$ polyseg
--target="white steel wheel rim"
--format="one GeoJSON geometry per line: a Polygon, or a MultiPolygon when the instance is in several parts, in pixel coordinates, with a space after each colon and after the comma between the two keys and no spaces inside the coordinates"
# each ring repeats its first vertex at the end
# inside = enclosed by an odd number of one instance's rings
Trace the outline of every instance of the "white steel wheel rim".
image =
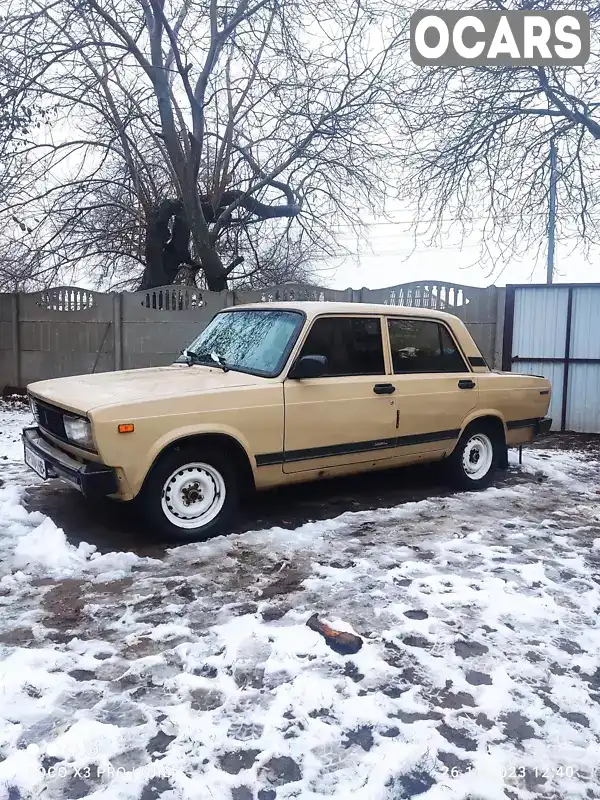
{"type": "Polygon", "coordinates": [[[216,518],[222,509],[226,498],[226,488],[224,478],[216,468],[209,464],[198,462],[183,465],[172,473],[163,485],[161,503],[162,511],[169,522],[181,529],[195,529],[206,526],[216,518]]]}
{"type": "Polygon", "coordinates": [[[475,481],[485,477],[489,471],[493,458],[493,446],[489,437],[481,432],[472,436],[467,442],[462,455],[462,461],[464,472],[471,480],[475,481]]]}

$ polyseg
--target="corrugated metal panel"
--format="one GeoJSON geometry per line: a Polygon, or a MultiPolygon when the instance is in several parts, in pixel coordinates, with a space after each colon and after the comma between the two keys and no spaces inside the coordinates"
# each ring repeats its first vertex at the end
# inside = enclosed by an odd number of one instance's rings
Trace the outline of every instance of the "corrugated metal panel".
{"type": "Polygon", "coordinates": [[[600,364],[571,364],[569,368],[569,382],[567,394],[567,408],[566,429],[570,431],[590,433],[600,433],[600,364]]]}
{"type": "Polygon", "coordinates": [[[527,358],[560,358],[565,356],[566,327],[568,296],[568,288],[547,287],[549,288],[524,288],[515,290],[514,323],[512,356],[527,358]]]}
{"type": "Polygon", "coordinates": [[[573,298],[570,354],[571,358],[600,358],[600,287],[582,287],[573,290],[573,298]]]}
{"type": "Polygon", "coordinates": [[[552,419],[552,431],[560,431],[562,408],[562,395],[563,387],[564,367],[562,363],[547,363],[530,361],[532,362],[520,362],[513,364],[513,372],[518,372],[524,374],[528,374],[541,375],[549,379],[552,385],[552,393],[550,406],[548,414],[552,419]]]}

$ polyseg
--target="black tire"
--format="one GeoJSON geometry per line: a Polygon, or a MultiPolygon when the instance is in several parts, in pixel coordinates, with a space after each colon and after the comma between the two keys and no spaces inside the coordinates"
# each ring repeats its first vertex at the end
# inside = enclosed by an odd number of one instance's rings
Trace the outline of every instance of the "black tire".
{"type": "Polygon", "coordinates": [[[216,535],[228,532],[239,506],[240,494],[240,479],[234,463],[226,454],[212,447],[192,446],[188,445],[169,452],[154,465],[137,499],[138,506],[156,533],[179,543],[201,541],[216,535]],[[215,500],[209,511],[215,515],[208,520],[209,512],[200,518],[200,524],[194,525],[194,505],[199,512],[214,494],[215,500]],[[169,496],[167,484],[172,488],[169,496]],[[181,516],[179,512],[190,516],[181,516]],[[181,518],[181,522],[174,523],[181,518]]]}
{"type": "Polygon", "coordinates": [[[501,459],[503,443],[498,432],[492,426],[475,422],[467,427],[460,438],[453,452],[445,461],[446,476],[450,484],[456,488],[463,490],[479,490],[487,488],[492,482],[501,459]],[[484,468],[489,459],[489,467],[484,468]],[[492,448],[490,453],[487,448],[492,448]]]}

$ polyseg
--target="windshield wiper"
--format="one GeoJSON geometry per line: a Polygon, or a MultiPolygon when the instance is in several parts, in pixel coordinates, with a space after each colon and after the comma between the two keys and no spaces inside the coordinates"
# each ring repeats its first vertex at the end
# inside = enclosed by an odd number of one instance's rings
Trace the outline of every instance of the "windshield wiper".
{"type": "Polygon", "coordinates": [[[228,372],[229,368],[226,363],[224,358],[218,354],[214,352],[209,355],[207,354],[200,354],[188,349],[184,349],[180,353],[186,360],[187,366],[198,365],[212,366],[215,364],[221,368],[224,372],[228,372]]]}
{"type": "Polygon", "coordinates": [[[183,349],[180,353],[186,360],[186,364],[190,366],[198,364],[212,364],[212,360],[193,351],[188,349],[183,349]]]}
{"type": "Polygon", "coordinates": [[[225,360],[223,356],[213,351],[211,354],[211,359],[216,363],[222,368],[224,372],[228,372],[229,369],[225,360]]]}

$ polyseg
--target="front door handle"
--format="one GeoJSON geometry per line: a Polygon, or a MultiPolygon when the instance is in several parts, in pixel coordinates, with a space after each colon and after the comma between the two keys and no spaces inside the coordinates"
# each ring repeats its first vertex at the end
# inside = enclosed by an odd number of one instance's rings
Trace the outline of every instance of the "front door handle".
{"type": "Polygon", "coordinates": [[[461,389],[472,389],[476,386],[475,382],[469,379],[458,380],[458,387],[461,389]]]}
{"type": "Polygon", "coordinates": [[[374,393],[382,395],[387,394],[391,394],[395,392],[395,386],[390,383],[383,383],[379,384],[375,384],[373,388],[374,393]]]}

